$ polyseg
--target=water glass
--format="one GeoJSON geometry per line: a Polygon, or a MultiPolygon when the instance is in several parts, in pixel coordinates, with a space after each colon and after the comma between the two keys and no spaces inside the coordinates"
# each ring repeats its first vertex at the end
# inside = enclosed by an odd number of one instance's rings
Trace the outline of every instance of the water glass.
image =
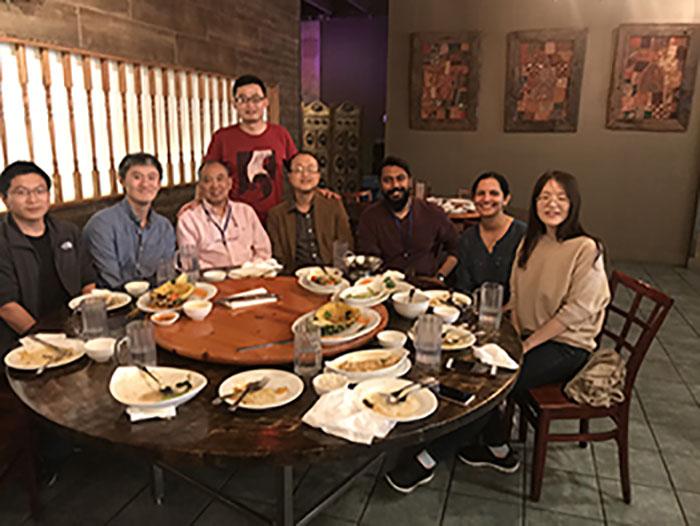
{"type": "Polygon", "coordinates": [[[479,296],[478,299],[478,324],[480,328],[488,333],[498,331],[500,327],[502,315],[503,289],[502,285],[498,283],[487,282],[482,284],[478,291],[479,296]]]}
{"type": "Polygon", "coordinates": [[[424,372],[432,374],[439,374],[441,368],[442,336],[442,319],[434,314],[424,314],[419,317],[416,325],[414,346],[416,351],[415,356],[417,368],[422,369],[424,372]]]}
{"type": "Polygon", "coordinates": [[[322,361],[322,353],[320,328],[310,322],[299,324],[294,334],[294,353],[293,358],[295,374],[300,376],[309,378],[320,372],[322,361]]]}
{"type": "Polygon", "coordinates": [[[184,245],[177,250],[175,256],[175,265],[178,272],[187,274],[189,281],[193,283],[199,279],[199,256],[197,247],[193,245],[184,245]]]}
{"type": "Polygon", "coordinates": [[[154,338],[153,327],[152,322],[145,320],[137,320],[129,323],[126,327],[126,336],[117,341],[116,348],[117,355],[119,363],[138,364],[152,366],[156,365],[156,346],[154,338]],[[126,344],[128,351],[128,355],[126,360],[119,358],[126,352],[124,348],[126,344]]]}
{"type": "Polygon", "coordinates": [[[156,284],[159,285],[171,280],[175,277],[175,270],[172,258],[166,258],[162,259],[158,262],[156,273],[156,284]]]}
{"type": "Polygon", "coordinates": [[[107,321],[106,302],[104,297],[100,296],[89,296],[82,301],[80,305],[80,309],[82,321],[82,331],[81,335],[85,341],[107,335],[108,330],[107,321]]]}
{"type": "Polygon", "coordinates": [[[334,240],[333,245],[333,266],[345,273],[345,267],[344,258],[349,250],[349,244],[345,241],[338,240],[334,240]]]}

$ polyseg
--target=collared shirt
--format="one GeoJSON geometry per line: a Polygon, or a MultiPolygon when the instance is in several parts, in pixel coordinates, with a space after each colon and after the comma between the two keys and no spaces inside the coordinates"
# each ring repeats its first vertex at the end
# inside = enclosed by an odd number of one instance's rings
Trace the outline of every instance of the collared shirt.
{"type": "Polygon", "coordinates": [[[152,209],[148,213],[147,225],[143,229],[125,197],[118,203],[94,214],[84,227],[83,236],[94,263],[98,276],[98,285],[118,289],[128,282],[134,280],[154,280],[158,264],[163,259],[173,258],[176,246],[174,227],[169,220],[152,209]]]}
{"type": "Polygon", "coordinates": [[[432,276],[436,273],[440,265],[448,255],[457,256],[458,236],[456,229],[442,209],[421,199],[413,198],[409,214],[399,221],[383,200],[369,206],[361,215],[358,227],[358,254],[377,255],[383,259],[384,267],[404,271],[413,271],[418,275],[432,276]]]}
{"type": "Polygon", "coordinates": [[[295,217],[296,221],[296,237],[295,266],[298,268],[311,265],[318,265],[322,263],[319,253],[319,249],[313,223],[313,204],[311,208],[306,214],[301,212],[294,206],[295,217]]]}
{"type": "Polygon", "coordinates": [[[229,200],[223,218],[218,218],[204,200],[197,206],[184,212],[178,219],[177,228],[178,246],[193,245],[198,248],[200,260],[200,268],[224,267],[238,265],[250,261],[270,259],[272,253],[270,241],[253,208],[245,203],[229,200]]]}

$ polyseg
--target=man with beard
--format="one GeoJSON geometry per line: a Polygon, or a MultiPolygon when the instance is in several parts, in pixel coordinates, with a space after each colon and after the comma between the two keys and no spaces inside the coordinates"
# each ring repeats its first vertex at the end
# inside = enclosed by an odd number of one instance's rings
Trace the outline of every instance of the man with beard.
{"type": "Polygon", "coordinates": [[[252,207],[244,203],[231,201],[228,197],[231,184],[228,168],[222,163],[217,161],[205,161],[198,170],[199,181],[198,185],[202,199],[197,206],[182,213],[177,222],[177,240],[180,247],[189,245],[197,247],[199,256],[200,268],[224,267],[240,265],[249,261],[270,259],[271,248],[269,239],[252,207]]]}
{"type": "Polygon", "coordinates": [[[383,199],[367,208],[360,217],[358,228],[358,250],[360,254],[381,256],[385,267],[424,277],[434,277],[442,283],[457,265],[458,234],[448,217],[439,207],[411,195],[412,182],[410,169],[406,161],[396,157],[387,157],[382,163],[380,171],[380,183],[383,199]]]}
{"type": "Polygon", "coordinates": [[[333,241],[338,240],[343,241],[352,247],[352,236],[347,215],[341,201],[326,197],[318,192],[320,177],[318,160],[309,152],[302,151],[291,157],[288,176],[293,195],[289,200],[281,203],[270,210],[268,218],[268,229],[272,242],[274,256],[289,272],[308,265],[333,264],[333,241]]]}

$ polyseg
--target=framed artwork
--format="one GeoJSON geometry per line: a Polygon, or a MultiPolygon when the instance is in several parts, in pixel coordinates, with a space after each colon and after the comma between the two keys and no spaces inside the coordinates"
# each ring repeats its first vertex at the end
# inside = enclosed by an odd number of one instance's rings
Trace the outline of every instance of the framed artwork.
{"type": "Polygon", "coordinates": [[[424,130],[476,130],[480,59],[480,32],[439,33],[422,32],[411,34],[410,124],[410,128],[424,130]]]}
{"type": "Polygon", "coordinates": [[[686,131],[689,122],[697,61],[697,25],[677,24],[632,24],[619,26],[616,32],[616,49],[607,109],[607,127],[613,129],[656,131],[686,131]]]}
{"type": "Polygon", "coordinates": [[[581,87],[586,47],[587,29],[552,29],[546,30],[520,31],[509,33],[506,40],[508,45],[504,129],[507,132],[575,132],[577,127],[581,87]]]}

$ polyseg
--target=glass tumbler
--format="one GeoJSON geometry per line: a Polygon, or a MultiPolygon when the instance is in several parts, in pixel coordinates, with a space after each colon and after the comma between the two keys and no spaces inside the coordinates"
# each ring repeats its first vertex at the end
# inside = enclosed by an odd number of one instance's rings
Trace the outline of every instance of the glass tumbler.
{"type": "Polygon", "coordinates": [[[349,245],[346,241],[336,240],[333,243],[333,266],[340,270],[344,273],[346,269],[345,268],[344,258],[349,249],[349,245]]]}
{"type": "Polygon", "coordinates": [[[199,278],[199,254],[196,246],[192,245],[184,245],[175,253],[175,266],[178,272],[187,274],[188,280],[192,283],[196,282],[199,278]]]}
{"type": "Polygon", "coordinates": [[[156,365],[156,346],[154,338],[153,327],[152,322],[145,320],[137,320],[129,323],[126,327],[126,336],[120,339],[116,345],[116,351],[120,363],[135,364],[150,366],[156,365]],[[128,349],[128,354],[126,359],[121,358],[126,352],[124,346],[128,349]]]}
{"type": "Polygon", "coordinates": [[[88,340],[107,335],[108,330],[107,321],[106,302],[104,297],[100,296],[89,296],[82,301],[80,305],[80,309],[82,321],[82,334],[83,339],[88,340]]]}
{"type": "Polygon", "coordinates": [[[419,317],[416,326],[416,335],[414,343],[415,351],[416,367],[427,373],[434,374],[439,374],[441,368],[442,336],[442,319],[436,315],[430,314],[424,314],[419,317]]]}
{"type": "Polygon", "coordinates": [[[482,284],[478,291],[478,324],[480,328],[488,333],[492,333],[499,330],[502,316],[503,286],[498,283],[487,282],[482,284]]]}
{"type": "Polygon", "coordinates": [[[293,358],[295,375],[296,374],[304,378],[309,378],[317,374],[321,370],[322,358],[321,335],[320,328],[309,321],[299,325],[294,334],[294,353],[293,358]]]}

